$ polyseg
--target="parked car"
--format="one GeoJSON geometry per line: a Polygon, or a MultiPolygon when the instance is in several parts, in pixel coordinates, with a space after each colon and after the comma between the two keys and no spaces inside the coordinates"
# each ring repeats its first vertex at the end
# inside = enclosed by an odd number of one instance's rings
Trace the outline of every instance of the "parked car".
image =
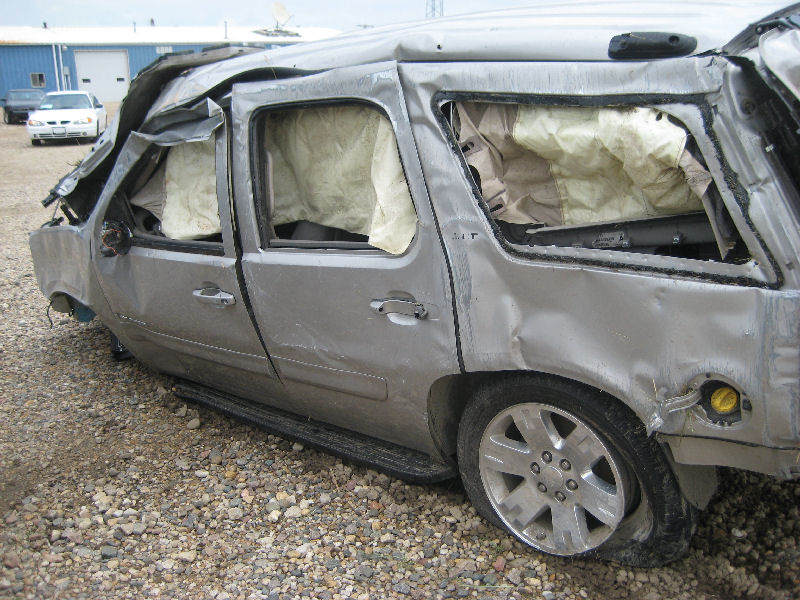
{"type": "Polygon", "coordinates": [[[11,124],[26,121],[29,113],[36,109],[39,105],[45,94],[42,90],[32,89],[14,89],[7,92],[5,98],[1,99],[3,106],[3,119],[5,124],[11,124]]]}
{"type": "Polygon", "coordinates": [[[718,464],[787,478],[800,478],[800,226],[798,108],[799,6],[769,3],[568,2],[387,28],[264,52],[231,48],[163,58],[136,77],[113,125],[77,169],[63,178],[44,203],[59,203],[63,214],[30,235],[39,287],[55,309],[86,320],[96,315],[138,360],[180,379],[179,394],[285,435],[412,480],[428,482],[459,476],[482,516],[543,553],[613,559],[632,565],[659,565],[685,554],[699,513],[713,498],[718,464]]]}
{"type": "Polygon", "coordinates": [[[105,129],[107,125],[107,114],[104,107],[92,93],[81,91],[65,91],[63,92],[51,92],[44,97],[36,111],[30,114],[27,123],[27,130],[33,145],[40,145],[44,140],[82,138],[96,140],[105,129]]]}

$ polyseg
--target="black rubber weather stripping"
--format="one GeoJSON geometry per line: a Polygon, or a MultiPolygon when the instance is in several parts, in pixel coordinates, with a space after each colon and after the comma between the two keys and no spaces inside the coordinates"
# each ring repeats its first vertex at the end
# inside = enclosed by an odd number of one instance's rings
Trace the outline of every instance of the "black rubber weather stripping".
{"type": "Polygon", "coordinates": [[[315,448],[341,457],[353,463],[376,469],[412,483],[431,483],[443,481],[458,476],[454,465],[444,463],[426,454],[391,443],[283,411],[189,382],[180,382],[174,391],[177,396],[203,405],[233,417],[255,425],[268,432],[290,440],[296,440],[315,448]]]}
{"type": "Polygon", "coordinates": [[[159,238],[155,236],[144,237],[139,235],[134,235],[132,242],[132,246],[194,254],[205,254],[217,256],[224,256],[224,248],[222,243],[194,241],[183,241],[177,242],[168,238],[159,238]]]}

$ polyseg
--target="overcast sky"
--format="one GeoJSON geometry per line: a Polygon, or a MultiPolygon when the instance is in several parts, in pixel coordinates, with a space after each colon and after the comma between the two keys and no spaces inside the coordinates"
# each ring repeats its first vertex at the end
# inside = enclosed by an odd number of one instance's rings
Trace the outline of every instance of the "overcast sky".
{"type": "MultiPolygon", "coordinates": [[[[160,26],[187,26],[220,25],[226,20],[230,25],[262,27],[275,25],[272,16],[272,0],[28,0],[24,2],[5,2],[0,21],[2,25],[23,25],[40,27],[45,20],[50,27],[98,26],[126,26],[136,22],[138,26],[149,24],[151,18],[160,26]]],[[[287,25],[329,27],[345,31],[352,30],[361,25],[380,25],[425,19],[427,0],[341,0],[335,1],[313,0],[282,0],[292,18],[287,25]]],[[[494,0],[490,2],[478,0],[444,0],[444,15],[452,15],[491,9],[511,8],[534,4],[542,0],[494,0]]]]}

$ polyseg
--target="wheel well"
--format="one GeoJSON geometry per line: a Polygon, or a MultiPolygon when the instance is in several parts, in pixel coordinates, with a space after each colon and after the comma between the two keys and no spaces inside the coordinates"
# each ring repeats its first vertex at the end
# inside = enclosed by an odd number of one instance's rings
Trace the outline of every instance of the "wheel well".
{"type": "MultiPolygon", "coordinates": [[[[500,371],[498,372],[479,372],[446,376],[434,382],[429,392],[428,405],[429,427],[433,438],[443,457],[454,459],[456,454],[458,430],[463,412],[476,386],[490,379],[520,375],[528,375],[532,377],[545,377],[564,380],[587,388],[596,389],[591,385],[553,374],[535,371],[500,371]]],[[[715,467],[699,467],[676,463],[668,447],[661,444],[684,496],[694,506],[701,509],[705,508],[716,489],[717,480],[715,467]]],[[[606,392],[602,393],[631,413],[641,423],[640,418],[633,409],[620,399],[606,392]]]]}
{"type": "MultiPolygon", "coordinates": [[[[489,380],[516,375],[529,375],[533,377],[548,377],[571,381],[576,384],[591,388],[588,384],[567,379],[557,375],[535,371],[487,371],[446,376],[434,382],[429,392],[428,405],[429,427],[433,438],[443,456],[448,457],[454,456],[456,452],[458,429],[462,414],[472,394],[474,387],[489,380]]],[[[630,409],[618,399],[611,396],[616,401],[630,409]]]]}

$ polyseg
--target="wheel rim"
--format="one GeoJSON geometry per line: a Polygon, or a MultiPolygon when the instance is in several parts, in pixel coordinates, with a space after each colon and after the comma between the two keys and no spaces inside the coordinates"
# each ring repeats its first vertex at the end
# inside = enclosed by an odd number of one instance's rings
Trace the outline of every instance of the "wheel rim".
{"type": "Polygon", "coordinates": [[[584,552],[600,546],[618,527],[625,515],[626,501],[630,494],[631,479],[617,453],[580,419],[570,413],[549,405],[526,403],[506,408],[492,419],[483,434],[479,449],[479,469],[485,491],[496,513],[518,538],[536,548],[552,554],[570,555],[584,552]]]}

